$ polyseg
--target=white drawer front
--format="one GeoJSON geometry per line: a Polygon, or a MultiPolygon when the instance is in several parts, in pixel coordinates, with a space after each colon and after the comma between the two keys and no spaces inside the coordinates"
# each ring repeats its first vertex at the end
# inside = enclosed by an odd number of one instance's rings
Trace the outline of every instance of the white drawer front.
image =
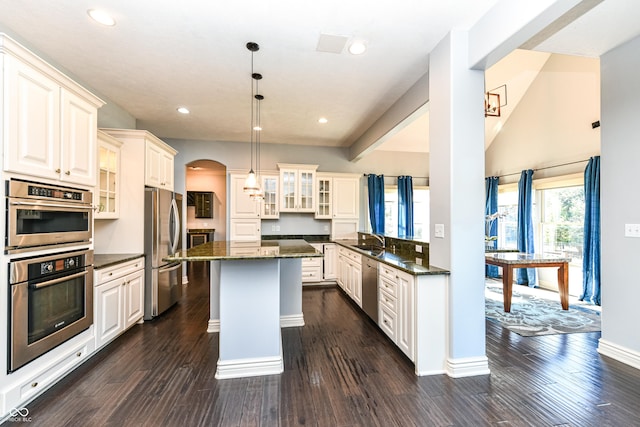
{"type": "Polygon", "coordinates": [[[380,263],[379,266],[379,274],[381,277],[385,277],[395,282],[397,278],[397,270],[393,268],[380,263]]]}
{"type": "Polygon", "coordinates": [[[380,290],[379,297],[379,304],[385,306],[395,314],[397,313],[397,298],[386,292],[382,290],[380,290]]]}
{"type": "Polygon", "coordinates": [[[127,275],[131,273],[139,270],[144,268],[144,257],[133,260],[121,263],[105,268],[96,271],[97,282],[93,284],[95,285],[116,279],[127,275]]]}
{"type": "Polygon", "coordinates": [[[379,280],[379,288],[381,292],[384,292],[392,296],[397,298],[398,293],[397,290],[397,284],[395,281],[395,276],[394,279],[390,279],[386,277],[380,277],[379,280]]]}
{"type": "Polygon", "coordinates": [[[381,329],[395,342],[397,333],[397,318],[396,314],[392,312],[382,305],[379,305],[379,318],[378,323],[381,329]]]}

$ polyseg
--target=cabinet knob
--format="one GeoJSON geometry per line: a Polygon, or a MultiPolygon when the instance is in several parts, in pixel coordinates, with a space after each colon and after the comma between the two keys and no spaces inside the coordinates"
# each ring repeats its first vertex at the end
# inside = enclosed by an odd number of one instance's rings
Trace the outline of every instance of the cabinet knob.
{"type": "Polygon", "coordinates": [[[65,173],[66,175],[70,175],[70,171],[66,171],[65,173]]]}
{"type": "Polygon", "coordinates": [[[60,173],[61,171],[60,167],[59,169],[58,167],[55,171],[56,173],[60,173]]]}

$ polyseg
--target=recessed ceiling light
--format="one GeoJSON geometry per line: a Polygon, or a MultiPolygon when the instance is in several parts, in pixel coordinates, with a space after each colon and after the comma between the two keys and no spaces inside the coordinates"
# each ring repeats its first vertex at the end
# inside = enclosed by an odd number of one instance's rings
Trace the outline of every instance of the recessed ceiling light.
{"type": "Polygon", "coordinates": [[[355,55],[359,55],[365,52],[366,50],[366,44],[362,41],[354,41],[349,47],[348,49],[351,54],[355,55]]]}
{"type": "Polygon", "coordinates": [[[184,107],[178,107],[177,110],[179,113],[184,114],[189,114],[190,112],[188,108],[184,107]]]}
{"type": "Polygon", "coordinates": [[[88,15],[94,20],[99,23],[106,26],[114,26],[115,22],[114,18],[104,11],[95,9],[87,10],[88,15]]]}
{"type": "Polygon", "coordinates": [[[323,124],[324,124],[328,123],[328,119],[324,117],[322,117],[318,119],[318,123],[323,124]]]}

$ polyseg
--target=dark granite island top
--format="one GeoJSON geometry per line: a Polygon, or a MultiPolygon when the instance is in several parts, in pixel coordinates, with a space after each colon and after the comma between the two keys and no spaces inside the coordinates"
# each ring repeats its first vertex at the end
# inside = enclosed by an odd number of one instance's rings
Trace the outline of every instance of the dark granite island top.
{"type": "Polygon", "coordinates": [[[253,245],[248,245],[242,242],[226,241],[218,241],[210,242],[185,250],[178,251],[174,254],[164,258],[165,261],[173,262],[182,261],[186,262],[193,261],[234,260],[267,259],[323,257],[322,253],[318,251],[304,240],[262,240],[259,244],[253,245]]]}

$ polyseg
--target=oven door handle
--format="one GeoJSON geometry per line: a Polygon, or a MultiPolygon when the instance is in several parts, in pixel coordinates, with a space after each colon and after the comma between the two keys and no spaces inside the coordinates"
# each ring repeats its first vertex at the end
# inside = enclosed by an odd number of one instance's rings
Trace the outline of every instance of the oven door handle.
{"type": "Polygon", "coordinates": [[[13,206],[23,206],[44,207],[48,207],[69,209],[86,210],[90,210],[92,206],[86,205],[79,206],[71,204],[58,204],[38,202],[30,202],[14,201],[10,201],[9,204],[13,206]]]}
{"type": "Polygon", "coordinates": [[[81,272],[70,275],[64,276],[56,279],[36,284],[32,284],[28,286],[33,289],[40,289],[66,281],[70,280],[87,275],[88,271],[85,270],[81,272]]]}

